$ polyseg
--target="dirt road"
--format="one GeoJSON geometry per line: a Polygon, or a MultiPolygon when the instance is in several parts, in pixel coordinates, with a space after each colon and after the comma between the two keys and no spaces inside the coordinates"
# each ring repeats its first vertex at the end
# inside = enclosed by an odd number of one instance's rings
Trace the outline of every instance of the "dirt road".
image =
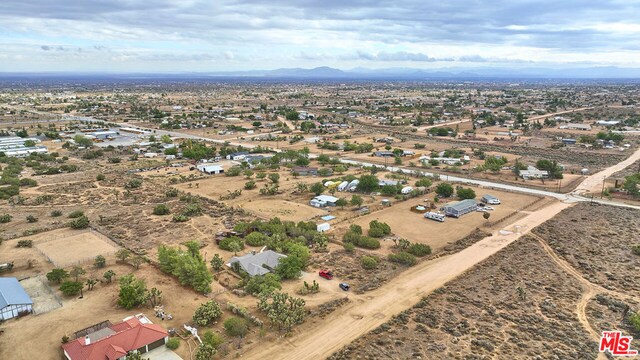
{"type": "Polygon", "coordinates": [[[467,270],[512,243],[530,230],[556,215],[562,210],[571,206],[571,204],[557,202],[541,210],[534,212],[510,226],[508,230],[519,229],[503,236],[498,232],[453,255],[441,258],[435,261],[422,263],[402,273],[390,283],[376,290],[366,293],[364,299],[359,298],[334,313],[328,321],[313,327],[312,331],[300,331],[285,341],[263,343],[250,349],[242,358],[256,359],[273,358],[275,353],[279,359],[320,359],[325,358],[362,335],[387,321],[394,315],[412,306],[429,293],[462,274],[467,270]]]}
{"type": "Polygon", "coordinates": [[[640,147],[629,157],[623,161],[606,169],[605,169],[586,178],[573,192],[577,194],[589,192],[594,193],[600,193],[602,190],[602,186],[603,182],[606,178],[619,171],[633,164],[635,161],[640,160],[640,147]]]}

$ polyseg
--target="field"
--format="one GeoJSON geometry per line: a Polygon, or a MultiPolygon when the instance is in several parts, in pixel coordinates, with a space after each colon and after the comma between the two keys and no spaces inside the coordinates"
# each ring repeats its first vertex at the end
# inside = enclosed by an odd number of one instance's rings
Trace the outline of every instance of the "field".
{"type": "Polygon", "coordinates": [[[250,201],[243,204],[243,208],[260,217],[266,219],[277,217],[288,220],[297,222],[300,221],[308,221],[316,217],[325,215],[327,214],[326,210],[319,209],[306,204],[302,204],[284,200],[268,199],[259,199],[250,201]]]}
{"type": "Polygon", "coordinates": [[[113,243],[102,235],[93,231],[76,231],[64,229],[46,233],[42,233],[30,238],[33,238],[35,247],[43,253],[45,257],[57,267],[65,267],[87,261],[92,259],[99,255],[107,255],[115,252],[117,248],[113,243]]]}
{"type": "Polygon", "coordinates": [[[588,333],[582,326],[573,310],[581,295],[580,285],[557,267],[534,238],[523,238],[425,298],[414,307],[399,314],[392,320],[374,330],[332,356],[332,360],[359,358],[371,359],[388,358],[466,359],[479,358],[505,358],[516,359],[545,358],[567,358],[595,359],[597,351],[596,341],[591,340],[588,333]]]}
{"type": "MultiPolygon", "coordinates": [[[[409,208],[423,203],[424,196],[395,204],[388,208],[357,218],[352,221],[366,229],[370,221],[377,220],[389,224],[394,234],[413,242],[424,243],[430,246],[435,251],[468,235],[475,229],[488,225],[481,212],[473,212],[458,218],[448,218],[442,223],[426,219],[420,214],[411,212],[409,208]]],[[[490,221],[495,222],[525,208],[538,199],[533,196],[478,188],[474,188],[478,199],[488,193],[498,197],[501,201],[501,205],[493,206],[496,210],[490,211],[490,221]]],[[[383,242],[383,247],[388,248],[394,244],[390,242],[383,242]]],[[[440,207],[446,203],[442,201],[436,205],[440,207]]],[[[431,201],[434,194],[429,194],[431,201]]]]}

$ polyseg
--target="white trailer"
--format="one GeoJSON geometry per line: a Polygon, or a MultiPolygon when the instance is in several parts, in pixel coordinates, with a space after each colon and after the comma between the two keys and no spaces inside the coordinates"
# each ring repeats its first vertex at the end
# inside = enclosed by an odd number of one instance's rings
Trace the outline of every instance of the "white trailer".
{"type": "Polygon", "coordinates": [[[444,222],[445,220],[445,215],[440,213],[434,212],[428,212],[424,214],[424,216],[425,218],[441,222],[444,222]]]}

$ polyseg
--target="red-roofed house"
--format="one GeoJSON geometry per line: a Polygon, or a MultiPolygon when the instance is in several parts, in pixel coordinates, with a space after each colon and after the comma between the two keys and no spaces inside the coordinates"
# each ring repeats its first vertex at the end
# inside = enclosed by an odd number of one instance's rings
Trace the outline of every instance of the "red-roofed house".
{"type": "Polygon", "coordinates": [[[67,360],[123,360],[129,352],[134,351],[145,353],[159,347],[164,346],[168,338],[168,334],[166,330],[160,326],[152,323],[144,314],[140,314],[123,319],[121,323],[116,324],[96,330],[74,340],[62,345],[67,360]]]}

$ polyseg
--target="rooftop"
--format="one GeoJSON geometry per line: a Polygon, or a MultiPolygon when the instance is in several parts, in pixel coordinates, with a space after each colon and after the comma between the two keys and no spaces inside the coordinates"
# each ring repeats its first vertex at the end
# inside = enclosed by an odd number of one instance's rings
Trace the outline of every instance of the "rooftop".
{"type": "Polygon", "coordinates": [[[18,305],[33,304],[32,300],[22,287],[16,278],[12,277],[0,277],[0,309],[4,308],[11,305],[18,305]]]}

